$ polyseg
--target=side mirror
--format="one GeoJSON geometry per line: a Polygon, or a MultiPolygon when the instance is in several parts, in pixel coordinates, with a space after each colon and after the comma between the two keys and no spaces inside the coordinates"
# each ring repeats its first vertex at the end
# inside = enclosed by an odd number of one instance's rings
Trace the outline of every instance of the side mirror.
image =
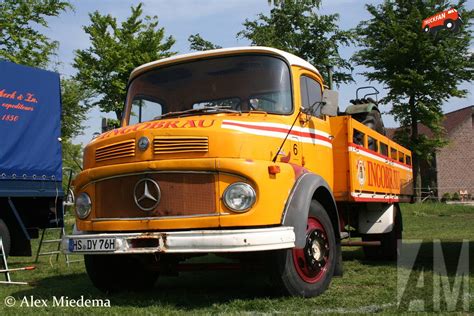
{"type": "Polygon", "coordinates": [[[339,95],[337,91],[326,89],[328,90],[324,90],[323,97],[323,102],[325,102],[321,110],[321,114],[331,116],[337,116],[338,112],[338,99],[339,95]]]}

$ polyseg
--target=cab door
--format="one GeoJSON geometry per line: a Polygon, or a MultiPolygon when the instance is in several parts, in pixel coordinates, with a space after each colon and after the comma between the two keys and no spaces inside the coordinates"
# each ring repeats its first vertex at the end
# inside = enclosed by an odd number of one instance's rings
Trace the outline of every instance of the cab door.
{"type": "Polygon", "coordinates": [[[299,96],[298,101],[302,107],[306,109],[313,108],[312,114],[308,115],[302,114],[301,118],[298,123],[299,125],[300,140],[303,157],[303,163],[305,168],[323,177],[332,188],[333,180],[333,168],[332,141],[330,130],[329,119],[321,114],[322,103],[322,88],[321,79],[313,73],[308,71],[300,71],[298,83],[299,87],[299,96]]]}

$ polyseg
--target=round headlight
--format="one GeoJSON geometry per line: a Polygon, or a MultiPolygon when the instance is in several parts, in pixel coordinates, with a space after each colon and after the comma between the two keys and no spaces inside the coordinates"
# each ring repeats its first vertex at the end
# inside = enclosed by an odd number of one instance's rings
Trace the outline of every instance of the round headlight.
{"type": "Polygon", "coordinates": [[[255,191],[249,184],[241,182],[237,182],[228,186],[223,195],[223,200],[226,207],[235,212],[244,212],[252,207],[256,200],[256,195],[255,191]]]}
{"type": "Polygon", "coordinates": [[[91,200],[88,194],[84,193],[82,193],[76,198],[75,205],[75,210],[77,215],[80,219],[84,219],[85,218],[90,214],[91,210],[91,200]]]}

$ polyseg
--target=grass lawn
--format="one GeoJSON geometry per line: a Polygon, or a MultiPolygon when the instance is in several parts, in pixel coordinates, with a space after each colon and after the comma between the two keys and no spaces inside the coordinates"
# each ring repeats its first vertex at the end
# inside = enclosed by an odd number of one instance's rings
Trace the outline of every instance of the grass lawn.
{"type": "MultiPolygon", "coordinates": [[[[180,314],[184,313],[203,314],[304,313],[362,313],[373,312],[396,313],[414,311],[439,311],[474,312],[474,207],[437,204],[402,204],[404,227],[404,245],[401,258],[414,258],[414,266],[404,261],[397,270],[397,263],[366,261],[360,247],[343,248],[344,274],[343,278],[334,278],[329,290],[319,297],[308,299],[271,296],[272,290],[262,276],[242,272],[228,271],[182,273],[179,277],[161,277],[153,290],[145,293],[125,293],[107,296],[93,287],[84,271],[83,263],[73,263],[67,268],[63,255],[57,263],[54,257],[42,257],[35,270],[12,273],[14,281],[34,281],[33,285],[0,285],[0,315],[43,314],[49,313],[54,314],[180,314]],[[54,297],[59,300],[61,296],[66,300],[83,297],[93,299],[110,299],[110,307],[54,307],[54,297]],[[39,299],[46,300],[47,307],[27,307],[21,300],[39,299]],[[433,260],[434,249],[439,249],[436,240],[441,240],[441,248],[444,255],[443,260],[433,260]],[[446,265],[448,279],[440,278],[432,271],[439,271],[439,262],[442,269],[446,265]],[[455,277],[459,262],[465,264],[465,277],[455,277]],[[17,301],[14,307],[7,307],[4,302],[9,295],[17,301]],[[401,298],[399,307],[397,303],[397,292],[401,298]],[[461,248],[464,244],[465,251],[461,257],[461,248]],[[456,280],[460,290],[456,292],[456,280]]],[[[32,265],[35,258],[11,258],[9,262],[10,268],[32,265]]]]}

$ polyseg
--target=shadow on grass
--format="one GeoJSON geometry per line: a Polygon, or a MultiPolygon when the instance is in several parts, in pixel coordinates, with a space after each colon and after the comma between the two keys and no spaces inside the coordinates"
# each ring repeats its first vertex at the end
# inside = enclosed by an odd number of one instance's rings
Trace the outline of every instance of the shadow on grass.
{"type": "Polygon", "coordinates": [[[70,299],[88,298],[93,299],[110,299],[111,306],[130,306],[137,307],[160,306],[184,311],[208,308],[216,304],[223,304],[241,300],[247,302],[269,298],[279,298],[266,279],[256,272],[252,276],[242,271],[207,271],[205,272],[190,272],[182,273],[177,277],[160,277],[152,290],[141,292],[128,292],[109,294],[102,293],[93,286],[85,273],[48,277],[37,281],[31,288],[13,293],[13,296],[19,298],[32,296],[36,298],[68,297],[70,299]]]}
{"type": "Polygon", "coordinates": [[[474,276],[474,241],[441,241],[441,243],[436,243],[432,241],[428,241],[416,242],[413,240],[408,242],[404,242],[400,250],[400,256],[398,261],[372,261],[365,258],[362,248],[360,247],[352,249],[348,248],[344,248],[343,253],[343,261],[359,261],[361,264],[371,266],[386,266],[399,267],[407,269],[430,271],[434,270],[435,265],[442,268],[446,267],[447,276],[455,276],[457,272],[459,265],[465,265],[471,263],[468,268],[470,276],[474,276]],[[464,246],[464,252],[461,251],[464,246]]]}
{"type": "MultiPolygon", "coordinates": [[[[76,299],[81,297],[94,299],[109,298],[111,306],[147,307],[152,306],[166,308],[176,311],[197,311],[211,308],[215,305],[242,304],[250,308],[255,304],[262,304],[262,299],[285,299],[278,296],[263,272],[255,271],[250,272],[238,271],[203,271],[181,273],[179,277],[161,277],[153,289],[149,291],[139,293],[127,292],[116,294],[105,294],[95,289],[85,273],[74,273],[42,278],[32,287],[28,289],[22,289],[12,294],[16,297],[23,297],[48,298],[66,296],[71,299],[76,299]]],[[[434,271],[434,243],[430,241],[417,244],[413,243],[405,243],[402,249],[402,257],[411,256],[415,258],[413,266],[399,262],[400,267],[417,270],[434,271]]],[[[456,274],[460,258],[461,249],[463,245],[462,241],[456,242],[450,241],[441,243],[443,254],[443,259],[448,275],[452,276],[456,274]]],[[[368,266],[389,267],[397,269],[397,262],[379,261],[366,261],[361,248],[344,248],[343,259],[346,263],[355,262],[368,266]]],[[[468,257],[461,258],[461,262],[474,262],[474,242],[467,243],[468,251],[468,257]]],[[[472,278],[474,271],[473,266],[468,273],[472,278]]]]}

